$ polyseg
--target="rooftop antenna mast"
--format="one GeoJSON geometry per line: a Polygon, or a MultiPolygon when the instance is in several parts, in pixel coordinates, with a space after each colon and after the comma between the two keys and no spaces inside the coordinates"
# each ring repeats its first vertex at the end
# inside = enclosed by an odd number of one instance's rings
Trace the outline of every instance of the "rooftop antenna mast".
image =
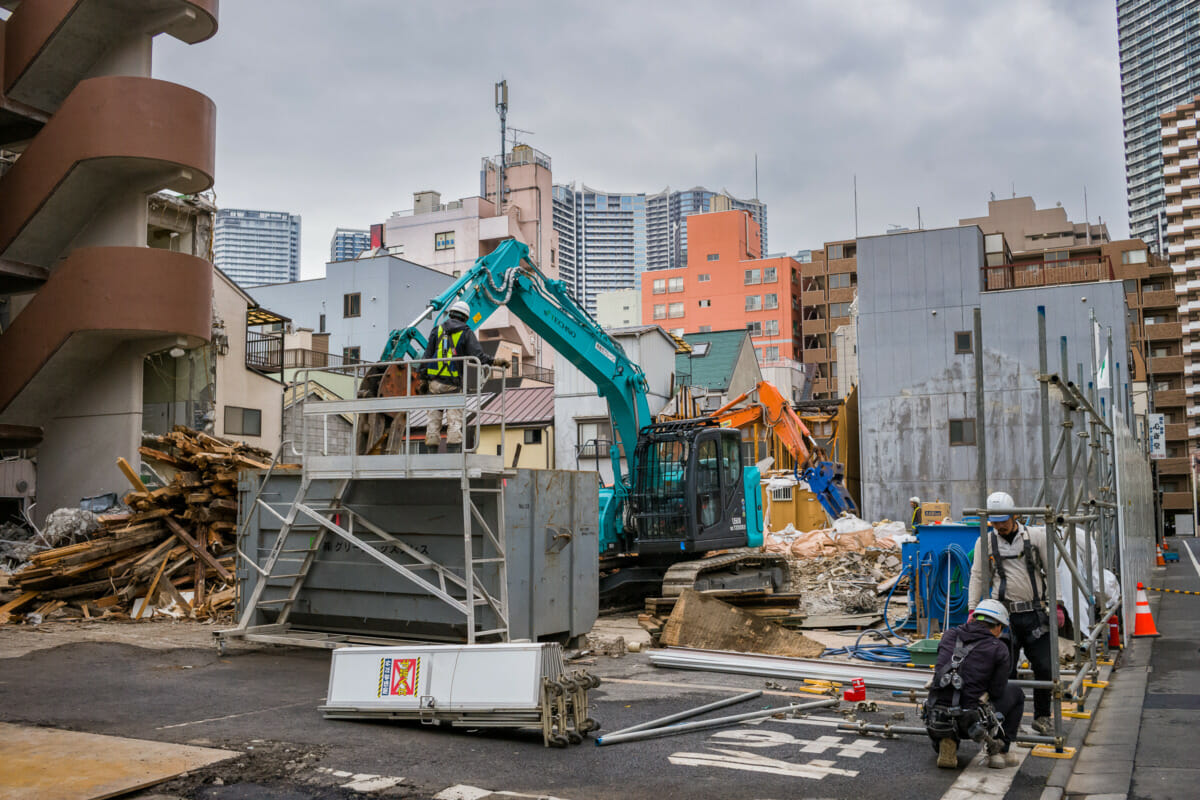
{"type": "Polygon", "coordinates": [[[495,106],[500,118],[500,149],[497,188],[497,199],[496,206],[498,212],[503,213],[504,184],[506,153],[506,120],[508,105],[508,89],[506,79],[495,84],[495,106]]]}
{"type": "Polygon", "coordinates": [[[511,142],[513,147],[515,147],[521,143],[518,138],[517,134],[535,135],[535,132],[530,130],[521,129],[514,126],[508,126],[507,129],[511,134],[511,142]]]}
{"type": "Polygon", "coordinates": [[[754,161],[755,177],[755,190],[754,199],[757,200],[759,199],[759,192],[758,169],[758,162],[757,153],[755,153],[754,161]]]}

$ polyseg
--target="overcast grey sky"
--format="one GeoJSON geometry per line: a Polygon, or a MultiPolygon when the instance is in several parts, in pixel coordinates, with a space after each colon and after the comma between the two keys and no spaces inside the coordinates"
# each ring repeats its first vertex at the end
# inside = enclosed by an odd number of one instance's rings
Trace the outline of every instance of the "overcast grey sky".
{"type": "Polygon", "coordinates": [[[1032,194],[1040,207],[1062,202],[1072,219],[1082,221],[1085,184],[1090,218],[1106,220],[1114,239],[1128,235],[1114,3],[1097,0],[891,0],[688,2],[484,2],[383,0],[225,0],[215,39],[192,48],[161,36],[156,42],[155,75],[205,91],[218,105],[217,201],[220,206],[289,211],[303,215],[302,277],[320,276],[335,226],[364,227],[412,204],[412,191],[435,188],[445,200],[478,194],[480,157],[498,152],[498,119],[493,106],[493,83],[505,77],[510,85],[509,124],[536,132],[524,140],[552,156],[555,182],[582,181],[600,190],[627,192],[706,186],[746,198],[754,194],[754,155],[759,156],[759,197],[769,204],[770,251],[791,252],[855,234],[852,179],[858,175],[858,233],[880,234],[891,224],[916,226],[918,205],[926,228],[985,213],[989,195],[1032,194]]]}

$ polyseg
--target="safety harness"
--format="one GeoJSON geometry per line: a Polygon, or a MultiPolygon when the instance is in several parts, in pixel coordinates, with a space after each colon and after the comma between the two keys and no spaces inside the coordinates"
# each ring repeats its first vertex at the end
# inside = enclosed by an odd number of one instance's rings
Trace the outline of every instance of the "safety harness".
{"type": "Polygon", "coordinates": [[[437,363],[426,369],[427,376],[436,379],[448,379],[452,381],[460,376],[456,364],[451,359],[455,356],[463,331],[458,331],[447,334],[440,324],[434,333],[437,338],[437,363]]]}
{"type": "Polygon", "coordinates": [[[990,544],[989,559],[993,570],[999,578],[998,600],[1006,605],[1012,613],[1042,609],[1042,594],[1039,590],[1038,577],[1044,568],[1040,550],[1032,546],[1027,532],[1022,526],[1019,531],[1023,541],[1023,554],[1005,556],[999,554],[999,537],[993,529],[990,533],[990,544]],[[1007,600],[1007,578],[1004,562],[1023,557],[1029,577],[1033,595],[1033,602],[1011,602],[1007,600]]]}
{"type": "Polygon", "coordinates": [[[953,653],[948,664],[934,673],[932,685],[937,689],[953,688],[950,706],[934,704],[932,693],[927,699],[923,709],[923,717],[929,734],[935,738],[956,738],[963,734],[972,740],[986,742],[990,748],[996,745],[995,738],[1000,735],[1000,722],[989,703],[982,701],[975,708],[963,709],[961,703],[961,692],[964,684],[959,670],[966,659],[982,640],[966,644],[960,639],[956,639],[953,653]]]}

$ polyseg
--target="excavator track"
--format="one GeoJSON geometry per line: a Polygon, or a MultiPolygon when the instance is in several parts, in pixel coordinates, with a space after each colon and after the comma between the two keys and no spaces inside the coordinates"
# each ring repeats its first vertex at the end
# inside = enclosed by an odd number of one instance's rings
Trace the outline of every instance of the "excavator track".
{"type": "Polygon", "coordinates": [[[677,597],[686,589],[717,589],[721,588],[753,590],[785,591],[788,579],[787,560],[782,554],[767,553],[754,549],[747,548],[725,552],[706,558],[675,563],[665,573],[662,584],[662,597],[677,597]]]}

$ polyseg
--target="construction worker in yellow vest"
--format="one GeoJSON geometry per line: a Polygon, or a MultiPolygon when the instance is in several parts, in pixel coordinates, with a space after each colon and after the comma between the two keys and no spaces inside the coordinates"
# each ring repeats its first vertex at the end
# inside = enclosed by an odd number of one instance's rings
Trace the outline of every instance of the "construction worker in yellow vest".
{"type": "MultiPolygon", "coordinates": [[[[457,299],[450,307],[447,316],[432,332],[423,357],[425,374],[430,394],[447,394],[462,391],[462,375],[466,362],[452,359],[467,356],[477,357],[482,364],[507,367],[509,363],[505,358],[494,359],[483,351],[474,333],[467,323],[470,308],[466,302],[457,299]]],[[[447,409],[434,409],[429,411],[425,439],[426,449],[435,450],[438,446],[443,417],[446,425],[447,452],[461,452],[463,430],[464,410],[460,408],[447,409]]]]}

